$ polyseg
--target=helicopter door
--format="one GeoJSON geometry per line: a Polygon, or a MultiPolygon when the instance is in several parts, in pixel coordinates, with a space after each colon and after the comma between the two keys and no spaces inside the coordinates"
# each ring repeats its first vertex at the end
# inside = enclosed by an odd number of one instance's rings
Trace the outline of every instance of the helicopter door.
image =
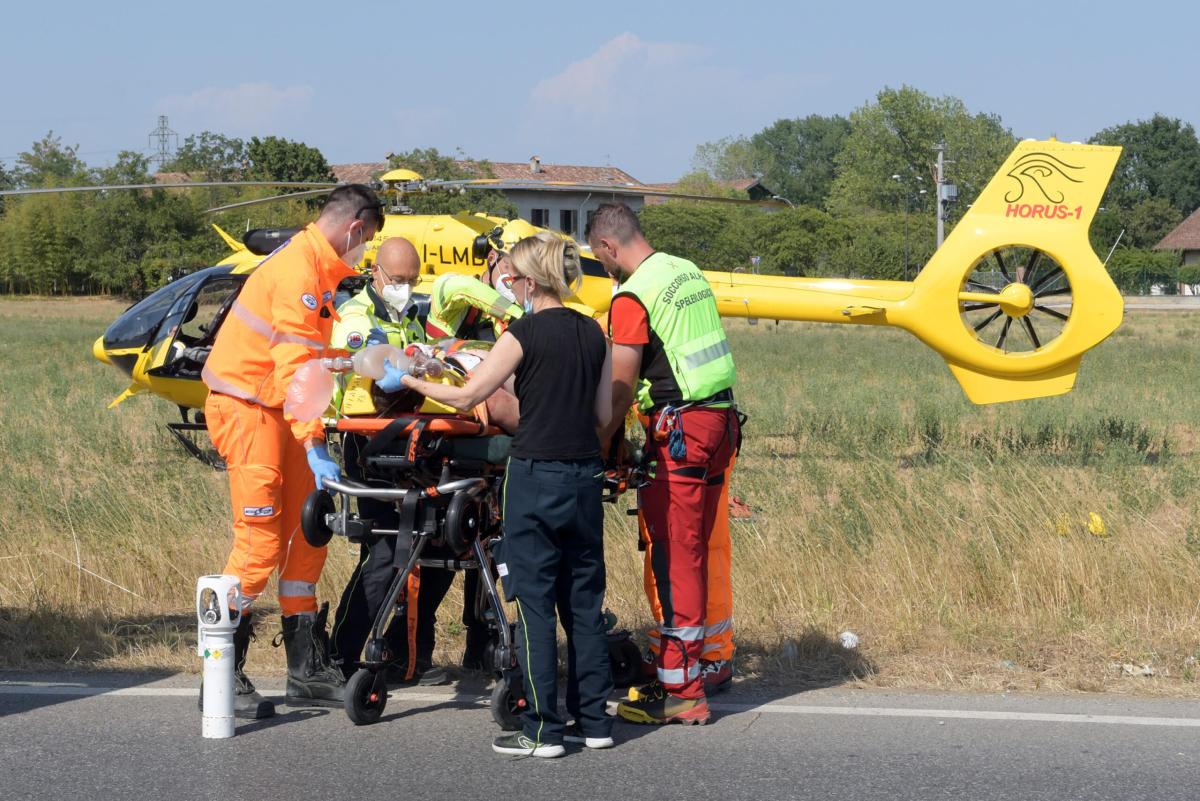
{"type": "Polygon", "coordinates": [[[199,380],[200,374],[220,327],[248,276],[244,274],[216,274],[201,282],[179,298],[171,308],[160,329],[163,333],[161,340],[155,343],[147,374],[156,377],[199,380]]]}

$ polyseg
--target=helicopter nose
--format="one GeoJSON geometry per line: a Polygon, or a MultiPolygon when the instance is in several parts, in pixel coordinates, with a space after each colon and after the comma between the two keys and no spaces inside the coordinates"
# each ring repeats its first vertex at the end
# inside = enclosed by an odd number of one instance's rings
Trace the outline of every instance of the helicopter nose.
{"type": "Polygon", "coordinates": [[[92,352],[95,359],[103,363],[112,365],[112,363],[104,346],[103,336],[97,338],[93,344],[92,352]]]}

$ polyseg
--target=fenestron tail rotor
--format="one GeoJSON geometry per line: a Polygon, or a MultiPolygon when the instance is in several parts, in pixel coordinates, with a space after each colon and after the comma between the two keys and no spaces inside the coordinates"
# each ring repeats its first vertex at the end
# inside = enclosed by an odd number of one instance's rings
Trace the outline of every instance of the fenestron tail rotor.
{"type": "Polygon", "coordinates": [[[1061,264],[1045,251],[1030,246],[1012,245],[992,250],[980,258],[967,273],[959,294],[960,311],[963,323],[983,344],[989,345],[1004,353],[1025,353],[1039,350],[1058,339],[1069,320],[1073,304],[1070,282],[1061,264]]]}

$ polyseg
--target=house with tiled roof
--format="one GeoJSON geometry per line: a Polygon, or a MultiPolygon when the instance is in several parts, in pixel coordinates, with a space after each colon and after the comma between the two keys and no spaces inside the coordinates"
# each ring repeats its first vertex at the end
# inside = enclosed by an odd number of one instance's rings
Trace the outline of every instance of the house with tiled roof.
{"type": "Polygon", "coordinates": [[[1182,265],[1200,265],[1200,209],[1197,209],[1158,243],[1153,248],[1157,250],[1175,250],[1182,251],[1182,265]]]}
{"type": "MultiPolygon", "coordinates": [[[[644,200],[641,196],[607,195],[602,191],[596,191],[595,186],[638,187],[644,186],[627,172],[616,167],[550,164],[535,156],[527,162],[487,162],[488,174],[484,174],[475,161],[455,161],[456,166],[468,174],[521,183],[520,187],[506,188],[499,190],[516,208],[519,216],[537,226],[566,232],[581,240],[586,223],[599,205],[614,199],[622,200],[635,211],[640,210],[644,200]],[[577,192],[558,189],[539,189],[537,184],[561,183],[587,184],[591,188],[577,192]]],[[[388,162],[365,162],[333,165],[331,169],[339,182],[368,183],[388,170],[388,162]]]]}

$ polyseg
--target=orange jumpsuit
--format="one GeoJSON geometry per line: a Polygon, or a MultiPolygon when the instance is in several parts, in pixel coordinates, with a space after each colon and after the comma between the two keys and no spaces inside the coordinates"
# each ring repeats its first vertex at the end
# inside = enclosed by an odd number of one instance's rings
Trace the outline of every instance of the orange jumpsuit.
{"type": "Polygon", "coordinates": [[[322,421],[301,422],[285,417],[282,407],[292,375],[301,364],[324,353],[335,320],[334,295],[339,282],[355,272],[345,265],[315,225],[309,225],[264,260],[248,279],[222,325],[201,376],[210,391],[204,412],[211,439],[228,466],[235,542],[223,572],[240,577],[246,606],[261,594],[274,570],[279,569],[279,602],[284,616],[317,611],[315,589],[327,551],[309,546],[299,529],[303,500],[316,487],[306,459],[305,443],[323,443],[325,435],[322,421]]]}

